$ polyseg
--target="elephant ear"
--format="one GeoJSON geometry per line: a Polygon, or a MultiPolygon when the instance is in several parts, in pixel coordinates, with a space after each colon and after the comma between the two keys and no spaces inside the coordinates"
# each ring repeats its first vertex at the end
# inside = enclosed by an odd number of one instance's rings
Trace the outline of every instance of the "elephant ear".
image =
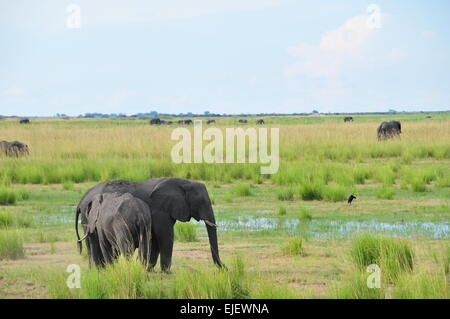
{"type": "Polygon", "coordinates": [[[85,226],[87,226],[87,232],[90,234],[94,233],[96,228],[96,224],[99,217],[100,212],[103,200],[103,196],[102,195],[98,195],[93,198],[93,199],[91,203],[89,204],[87,212],[87,221],[89,223],[85,226]]]}
{"type": "Polygon", "coordinates": [[[169,179],[161,182],[155,187],[150,196],[150,209],[160,210],[169,213],[171,217],[179,221],[185,222],[191,220],[191,214],[187,199],[186,186],[189,182],[181,179],[169,179]]]}

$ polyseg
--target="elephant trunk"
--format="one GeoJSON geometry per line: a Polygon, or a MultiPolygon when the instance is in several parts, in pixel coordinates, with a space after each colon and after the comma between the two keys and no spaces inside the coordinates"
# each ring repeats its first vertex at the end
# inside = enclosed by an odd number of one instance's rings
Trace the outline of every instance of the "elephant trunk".
{"type": "Polygon", "coordinates": [[[224,264],[221,261],[219,255],[218,243],[217,236],[216,226],[214,226],[210,225],[215,223],[213,222],[207,221],[209,222],[205,222],[206,227],[209,239],[212,257],[214,262],[217,266],[225,268],[224,264]]]}

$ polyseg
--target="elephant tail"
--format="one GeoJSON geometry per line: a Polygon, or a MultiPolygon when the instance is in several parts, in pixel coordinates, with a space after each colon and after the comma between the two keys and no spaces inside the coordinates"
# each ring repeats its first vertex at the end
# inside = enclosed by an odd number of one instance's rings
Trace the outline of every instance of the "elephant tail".
{"type": "Polygon", "coordinates": [[[139,256],[141,260],[141,261],[147,268],[150,264],[151,246],[151,224],[147,222],[149,221],[143,220],[141,222],[141,226],[139,230],[139,256]]]}

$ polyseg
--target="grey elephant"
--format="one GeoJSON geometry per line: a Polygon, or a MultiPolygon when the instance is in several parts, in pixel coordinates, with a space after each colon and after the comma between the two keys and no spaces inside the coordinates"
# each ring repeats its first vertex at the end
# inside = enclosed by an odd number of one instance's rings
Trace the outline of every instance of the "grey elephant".
{"type": "Polygon", "coordinates": [[[378,140],[387,139],[392,138],[401,134],[401,123],[398,121],[391,121],[389,122],[382,122],[379,126],[377,130],[377,134],[378,140]]]}
{"type": "Polygon", "coordinates": [[[256,119],[256,124],[257,124],[261,125],[265,123],[263,119],[258,119],[257,121],[256,119]]]}
{"type": "Polygon", "coordinates": [[[344,120],[344,122],[353,122],[353,117],[345,117],[344,120]]]}
{"type": "Polygon", "coordinates": [[[162,122],[160,118],[152,118],[149,123],[152,125],[158,125],[162,124],[162,122]]]}
{"type": "Polygon", "coordinates": [[[244,119],[239,119],[238,122],[244,124],[248,123],[248,120],[244,119]]]}
{"type": "MultiPolygon", "coordinates": [[[[162,271],[168,271],[171,265],[174,237],[174,232],[173,228],[176,221],[186,222],[193,218],[198,221],[203,220],[206,226],[213,262],[220,267],[223,267],[219,254],[215,217],[207,190],[204,184],[180,178],[157,178],[140,182],[131,182],[120,180],[109,182],[101,183],[88,190],[82,198],[76,209],[76,231],[79,240],[78,228],[78,215],[85,216],[88,212],[96,195],[107,193],[129,193],[145,202],[150,208],[152,224],[151,229],[151,244],[150,265],[153,269],[159,256],[162,271]]],[[[100,247],[91,247],[90,249],[98,250],[100,247]]],[[[92,242],[87,242],[88,246],[92,242]]]]}
{"type": "Polygon", "coordinates": [[[112,262],[121,254],[127,257],[131,256],[137,248],[139,258],[144,265],[148,267],[150,254],[151,242],[151,216],[150,209],[146,203],[128,193],[106,193],[104,194],[97,194],[93,197],[86,213],[81,215],[81,222],[84,228],[85,236],[78,241],[81,252],[82,241],[86,239],[90,264],[94,263],[97,267],[101,267],[112,262]]]}
{"type": "Polygon", "coordinates": [[[18,141],[9,142],[7,141],[0,141],[0,151],[4,153],[7,156],[11,156],[18,157],[22,155],[29,155],[29,150],[27,145],[18,141]]]}

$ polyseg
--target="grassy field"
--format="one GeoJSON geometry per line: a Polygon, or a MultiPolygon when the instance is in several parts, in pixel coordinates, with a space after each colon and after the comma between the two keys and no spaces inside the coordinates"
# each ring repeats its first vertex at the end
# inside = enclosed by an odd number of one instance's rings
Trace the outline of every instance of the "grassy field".
{"type": "MultiPolygon", "coordinates": [[[[31,125],[19,125],[17,119],[0,119],[0,140],[16,140],[29,144],[30,156],[16,159],[0,156],[0,298],[369,298],[449,298],[450,240],[450,113],[386,115],[354,115],[354,123],[344,123],[341,116],[265,117],[265,127],[280,127],[280,169],[275,175],[259,175],[260,164],[173,164],[169,153],[175,142],[169,139],[174,126],[150,126],[145,119],[31,119],[31,125]],[[74,228],[74,208],[85,191],[98,182],[115,179],[140,180],[163,176],[178,176],[205,182],[212,199],[219,230],[219,247],[229,272],[218,271],[212,264],[206,232],[202,224],[177,225],[172,273],[146,273],[136,262],[123,260],[103,271],[89,269],[86,255],[79,255],[76,248],[74,228]],[[402,138],[380,142],[376,138],[376,128],[381,121],[395,119],[402,121],[402,138]],[[82,289],[67,289],[68,264],[80,264],[82,272],[82,289]],[[366,266],[377,263],[381,268],[381,288],[368,289],[366,266]],[[345,202],[351,193],[358,197],[351,206],[345,202]]],[[[218,118],[216,127],[254,127],[255,118],[249,118],[249,125],[239,125],[236,117],[218,118]]]]}

